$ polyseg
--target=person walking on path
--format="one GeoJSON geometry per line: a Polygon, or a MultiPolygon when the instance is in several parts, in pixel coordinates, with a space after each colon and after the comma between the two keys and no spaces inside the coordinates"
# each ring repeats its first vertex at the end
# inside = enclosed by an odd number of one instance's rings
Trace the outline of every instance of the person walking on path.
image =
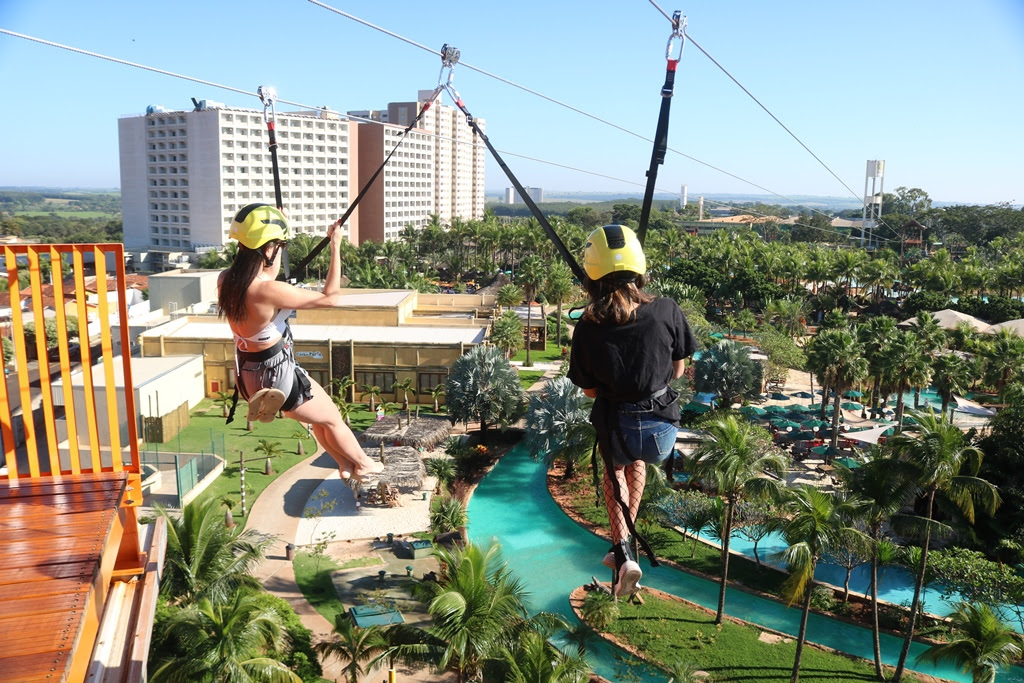
{"type": "Polygon", "coordinates": [[[367,456],[328,395],[295,361],[292,335],[287,320],[296,309],[332,308],[337,305],[340,288],[340,220],[329,227],[331,257],[324,287],[321,292],[302,289],[277,279],[290,231],[287,219],[281,211],[269,204],[249,204],[237,212],[231,225],[229,237],[239,241],[238,252],[231,266],[220,274],[218,281],[219,314],[226,319],[234,336],[236,351],[236,381],[238,391],[249,403],[249,420],[271,422],[279,411],[303,424],[311,424],[315,437],[336,462],[342,477],[359,479],[383,471],[383,465],[367,456]]]}
{"type": "Polygon", "coordinates": [[[644,292],[646,260],[636,235],[627,227],[611,224],[593,231],[586,241],[584,267],[589,279],[584,283],[590,299],[573,334],[568,376],[587,396],[595,399],[591,415],[605,467],[603,489],[614,544],[603,562],[616,569],[615,595],[620,596],[635,593],[642,574],[639,564],[631,557],[628,539],[631,534],[642,543],[654,562],[653,553],[633,529],[645,485],[647,463],[661,463],[673,450],[679,424],[678,394],[668,383],[683,375],[684,361],[697,349],[697,341],[677,303],[644,292]]]}

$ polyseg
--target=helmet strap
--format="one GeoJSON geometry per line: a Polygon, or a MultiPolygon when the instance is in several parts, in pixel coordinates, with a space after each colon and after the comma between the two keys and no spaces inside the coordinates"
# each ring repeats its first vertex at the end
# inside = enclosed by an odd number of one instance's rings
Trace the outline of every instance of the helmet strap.
{"type": "Polygon", "coordinates": [[[268,267],[272,266],[276,258],[282,247],[282,242],[276,242],[274,248],[269,257],[264,253],[264,265],[268,267]]]}

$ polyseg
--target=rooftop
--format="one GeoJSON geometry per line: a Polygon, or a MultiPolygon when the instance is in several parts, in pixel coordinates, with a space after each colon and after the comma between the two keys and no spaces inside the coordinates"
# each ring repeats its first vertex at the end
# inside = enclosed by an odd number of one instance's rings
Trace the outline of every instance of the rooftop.
{"type": "MultiPolygon", "coordinates": [[[[294,339],[298,342],[322,342],[327,339],[340,340],[351,340],[358,343],[377,342],[384,341],[398,343],[437,344],[478,344],[484,341],[487,329],[486,325],[454,327],[409,325],[397,326],[310,325],[291,325],[294,339]]],[[[143,333],[142,337],[162,337],[184,339],[198,338],[232,340],[232,334],[226,322],[206,322],[190,320],[176,329],[154,328],[143,333]]]]}

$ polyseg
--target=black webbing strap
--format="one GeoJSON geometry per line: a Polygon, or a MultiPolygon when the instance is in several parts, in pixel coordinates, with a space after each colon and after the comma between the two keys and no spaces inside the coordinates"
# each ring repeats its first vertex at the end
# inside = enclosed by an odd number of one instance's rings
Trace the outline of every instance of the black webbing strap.
{"type": "MultiPolygon", "coordinates": [[[[433,95],[423,106],[415,118],[404,130],[392,149],[387,155],[382,163],[365,184],[356,197],[350,204],[340,219],[340,225],[344,225],[360,202],[383,170],[406,137],[409,132],[413,129],[433,103],[433,95]]],[[[329,237],[324,237],[295,267],[295,271],[302,274],[304,280],[308,264],[328,245],[329,237]]]]}
{"type": "Polygon", "coordinates": [[[680,11],[674,11],[671,19],[672,29],[666,49],[666,79],[661,91],[662,99],[650,165],[647,174],[647,181],[637,233],[638,240],[642,246],[645,241],[659,166],[664,162],[667,149],[667,141],[671,100],[673,95],[676,70],[685,46],[685,38],[686,18],[682,16],[680,11]],[[676,41],[678,41],[678,55],[676,51],[676,41]]]}
{"type": "Polygon", "coordinates": [[[662,99],[650,165],[647,174],[647,181],[637,233],[637,237],[640,243],[644,244],[653,201],[657,175],[659,166],[664,163],[666,154],[671,102],[674,90],[674,82],[678,60],[668,59],[665,82],[661,91],[662,99]]]}
{"type": "Polygon", "coordinates": [[[587,277],[584,271],[557,234],[550,223],[507,165],[476,122],[473,116],[466,108],[460,97],[453,97],[458,108],[463,112],[475,134],[483,141],[494,158],[516,189],[519,194],[569,267],[580,282],[585,282],[587,277]]]}
{"type": "MultiPolygon", "coordinates": [[[[268,133],[268,148],[271,155],[273,180],[275,193],[275,206],[279,211],[284,209],[278,158],[278,144],[276,138],[276,111],[274,104],[276,97],[276,92],[272,87],[260,86],[257,90],[257,94],[264,106],[264,116],[268,133]]],[[[278,279],[282,279],[286,281],[290,279],[290,267],[287,248],[285,247],[282,257],[282,268],[278,275],[278,279]]]]}
{"type": "Polygon", "coordinates": [[[226,424],[230,424],[233,420],[237,406],[239,395],[239,390],[237,382],[237,373],[236,375],[236,383],[231,401],[231,405],[228,416],[226,419],[226,424]]]}

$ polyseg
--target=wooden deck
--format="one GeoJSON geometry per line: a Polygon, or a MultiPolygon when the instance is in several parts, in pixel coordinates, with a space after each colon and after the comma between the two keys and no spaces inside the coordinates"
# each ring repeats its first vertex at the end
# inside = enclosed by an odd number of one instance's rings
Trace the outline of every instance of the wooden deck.
{"type": "Polygon", "coordinates": [[[128,479],[127,472],[102,472],[0,482],[0,631],[3,635],[3,647],[0,651],[0,670],[3,681],[84,681],[89,658],[72,655],[92,652],[124,531],[123,501],[128,479]]]}

